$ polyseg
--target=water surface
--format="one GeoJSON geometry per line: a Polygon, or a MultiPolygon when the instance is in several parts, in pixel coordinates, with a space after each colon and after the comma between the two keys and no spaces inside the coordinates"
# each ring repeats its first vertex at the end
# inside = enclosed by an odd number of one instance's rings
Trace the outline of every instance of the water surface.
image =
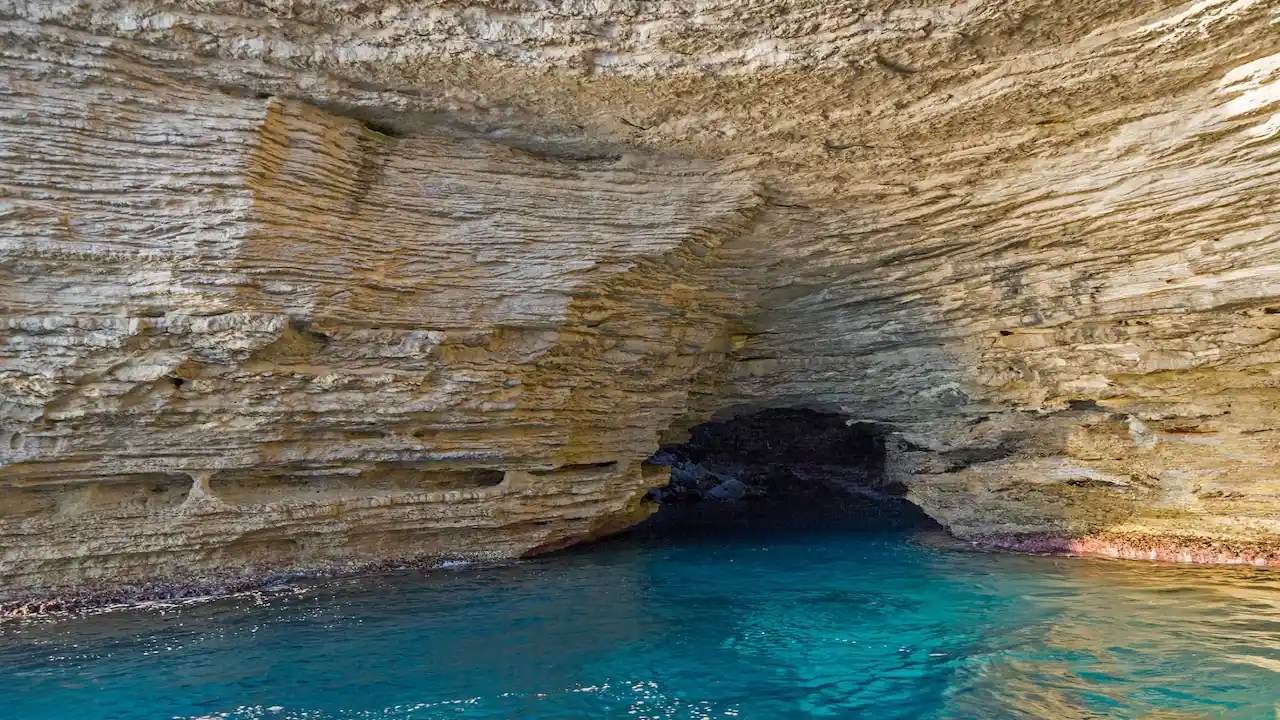
{"type": "Polygon", "coordinates": [[[1280,574],[1273,570],[1174,567],[1118,562],[968,552],[921,541],[914,522],[813,517],[800,522],[724,522],[651,534],[511,566],[402,574],[306,586],[291,592],[149,611],[116,612],[68,621],[0,623],[0,718],[35,720],[178,718],[278,719],[579,718],[1058,718],[1277,718],[1280,705],[1280,574]]]}

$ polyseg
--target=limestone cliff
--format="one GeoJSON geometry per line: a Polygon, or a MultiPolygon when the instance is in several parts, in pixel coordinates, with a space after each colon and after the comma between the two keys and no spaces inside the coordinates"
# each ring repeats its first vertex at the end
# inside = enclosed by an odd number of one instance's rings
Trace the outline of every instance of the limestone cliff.
{"type": "Polygon", "coordinates": [[[663,470],[642,464],[660,442],[707,418],[771,407],[810,407],[873,423],[890,433],[888,467],[924,509],[959,536],[1024,547],[1048,546],[1208,562],[1280,560],[1280,2],[1269,0],[1166,2],[709,0],[694,2],[492,0],[485,2],[0,1],[0,598],[46,588],[450,556],[511,556],[562,545],[633,522],[663,470]]]}

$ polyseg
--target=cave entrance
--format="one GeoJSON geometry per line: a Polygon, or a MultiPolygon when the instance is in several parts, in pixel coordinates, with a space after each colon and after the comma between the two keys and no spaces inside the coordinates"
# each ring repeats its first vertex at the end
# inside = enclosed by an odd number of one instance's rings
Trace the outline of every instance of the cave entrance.
{"type": "Polygon", "coordinates": [[[890,478],[886,470],[886,439],[889,428],[871,423],[850,423],[841,415],[804,409],[772,409],[696,426],[683,444],[664,446],[650,461],[671,467],[668,485],[649,491],[648,500],[661,506],[641,531],[669,534],[734,531],[747,532],[814,529],[938,528],[937,524],[906,499],[906,487],[890,478]]]}

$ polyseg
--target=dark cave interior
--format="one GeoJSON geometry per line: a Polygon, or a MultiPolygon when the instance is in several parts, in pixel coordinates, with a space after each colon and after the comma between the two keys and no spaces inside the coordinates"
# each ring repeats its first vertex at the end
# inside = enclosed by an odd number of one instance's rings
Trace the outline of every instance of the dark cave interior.
{"type": "Polygon", "coordinates": [[[666,486],[651,490],[647,499],[661,507],[638,533],[688,534],[818,529],[937,526],[906,498],[906,487],[886,476],[886,428],[869,423],[850,423],[841,415],[805,409],[772,409],[706,423],[691,429],[687,442],[662,448],[649,462],[670,467],[670,480],[666,486]]]}

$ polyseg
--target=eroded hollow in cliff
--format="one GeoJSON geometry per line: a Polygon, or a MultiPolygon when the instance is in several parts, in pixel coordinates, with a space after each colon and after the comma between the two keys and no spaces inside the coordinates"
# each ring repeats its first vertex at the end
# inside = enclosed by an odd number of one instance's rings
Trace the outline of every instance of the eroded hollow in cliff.
{"type": "Polygon", "coordinates": [[[87,515],[99,515],[111,517],[132,517],[174,511],[187,499],[193,482],[191,476],[184,473],[142,473],[125,475],[83,478],[72,481],[26,485],[14,484],[0,485],[0,521],[39,517],[67,519],[87,515]]]}
{"type": "Polygon", "coordinates": [[[725,517],[736,523],[769,518],[786,522],[797,521],[883,518],[895,523],[935,525],[924,513],[905,499],[906,488],[886,474],[886,428],[870,423],[849,422],[841,415],[804,409],[772,409],[693,427],[686,442],[662,448],[650,462],[671,467],[668,485],[650,491],[649,500],[661,506],[650,525],[700,525],[720,523],[725,517]]]}

